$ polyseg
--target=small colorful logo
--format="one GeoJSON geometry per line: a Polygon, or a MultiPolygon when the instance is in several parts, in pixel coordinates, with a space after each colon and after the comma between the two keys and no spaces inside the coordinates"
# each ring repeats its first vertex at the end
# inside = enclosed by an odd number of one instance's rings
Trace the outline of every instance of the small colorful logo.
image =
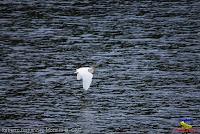
{"type": "Polygon", "coordinates": [[[182,133],[187,134],[187,133],[198,134],[200,133],[200,129],[199,128],[195,128],[192,126],[193,120],[190,118],[183,118],[179,120],[179,127],[178,128],[174,128],[172,132],[172,134],[176,134],[180,133],[178,134],[182,133]]]}

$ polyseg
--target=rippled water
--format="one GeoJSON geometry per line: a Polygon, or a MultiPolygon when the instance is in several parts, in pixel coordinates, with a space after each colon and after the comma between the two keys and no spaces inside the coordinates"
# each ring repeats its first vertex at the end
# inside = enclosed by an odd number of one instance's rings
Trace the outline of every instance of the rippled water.
{"type": "Polygon", "coordinates": [[[39,0],[35,1],[27,0],[2,0],[0,4],[0,105],[0,124],[2,132],[9,128],[33,128],[31,129],[56,128],[65,129],[72,133],[147,133],[151,134],[162,133],[171,133],[174,128],[178,127],[179,118],[193,118],[193,126],[200,126],[200,121],[200,7],[200,3],[198,0],[188,1],[180,0],[160,2],[152,1],[132,1],[117,2],[112,0],[102,1],[75,0],[70,2],[61,0],[57,1],[49,0],[51,1],[39,0]],[[91,86],[89,91],[84,91],[80,81],[77,81],[74,73],[75,69],[81,66],[88,66],[96,63],[99,64],[91,86]]]}

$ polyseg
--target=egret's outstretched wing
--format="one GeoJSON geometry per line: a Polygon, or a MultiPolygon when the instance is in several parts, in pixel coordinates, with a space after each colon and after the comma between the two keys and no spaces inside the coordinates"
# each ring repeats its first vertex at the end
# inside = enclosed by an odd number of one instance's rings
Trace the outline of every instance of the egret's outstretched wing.
{"type": "Polygon", "coordinates": [[[87,73],[83,73],[82,76],[83,83],[83,87],[85,90],[89,90],[87,89],[89,88],[92,81],[93,74],[89,73],[91,72],[85,72],[87,73]]]}

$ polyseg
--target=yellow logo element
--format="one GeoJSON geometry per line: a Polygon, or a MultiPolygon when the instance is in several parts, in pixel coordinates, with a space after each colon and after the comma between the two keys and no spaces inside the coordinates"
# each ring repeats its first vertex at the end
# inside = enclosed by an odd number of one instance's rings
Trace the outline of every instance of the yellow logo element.
{"type": "Polygon", "coordinates": [[[182,120],[182,121],[179,122],[179,125],[182,126],[178,128],[174,128],[171,134],[184,133],[184,134],[187,133],[185,134],[189,133],[200,134],[200,128],[193,128],[191,124],[190,126],[187,121],[187,124],[186,122],[182,120]]]}
{"type": "Polygon", "coordinates": [[[192,127],[193,126],[186,123],[183,121],[181,121],[180,124],[181,127],[185,129],[191,129],[192,127]]]}

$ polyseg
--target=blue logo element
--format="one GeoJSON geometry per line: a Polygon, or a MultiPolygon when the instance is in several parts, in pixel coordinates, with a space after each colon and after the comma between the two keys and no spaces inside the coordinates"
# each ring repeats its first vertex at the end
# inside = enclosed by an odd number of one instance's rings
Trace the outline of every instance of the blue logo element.
{"type": "Polygon", "coordinates": [[[182,118],[178,120],[180,121],[179,122],[183,121],[187,123],[192,124],[193,123],[193,119],[191,118],[182,118]]]}

